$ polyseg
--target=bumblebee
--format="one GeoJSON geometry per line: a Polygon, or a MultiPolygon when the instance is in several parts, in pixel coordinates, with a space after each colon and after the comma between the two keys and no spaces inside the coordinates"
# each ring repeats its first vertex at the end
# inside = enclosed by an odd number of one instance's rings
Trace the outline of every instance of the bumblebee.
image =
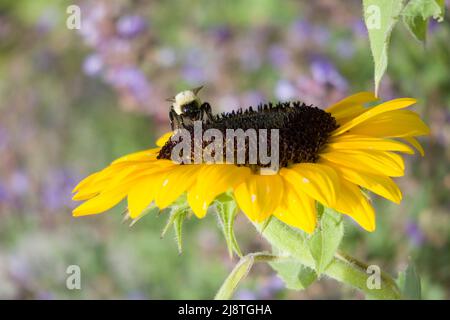
{"type": "Polygon", "coordinates": [[[174,97],[166,100],[173,103],[170,110],[169,114],[172,130],[180,128],[184,128],[188,125],[193,125],[194,121],[201,121],[205,120],[205,115],[207,120],[212,121],[213,117],[211,107],[209,103],[207,102],[202,103],[196,94],[204,87],[202,86],[189,90],[183,91],[179,93],[174,97]]]}

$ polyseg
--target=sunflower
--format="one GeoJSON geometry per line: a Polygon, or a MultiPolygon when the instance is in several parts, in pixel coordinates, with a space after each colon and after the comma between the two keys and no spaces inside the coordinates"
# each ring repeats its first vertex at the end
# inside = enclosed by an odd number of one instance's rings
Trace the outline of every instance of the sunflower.
{"type": "Polygon", "coordinates": [[[404,109],[417,102],[410,98],[398,98],[369,108],[363,105],[378,100],[372,93],[362,92],[348,97],[324,110],[298,102],[292,102],[262,105],[255,109],[222,114],[204,123],[207,128],[214,128],[223,132],[230,128],[279,129],[279,171],[265,174],[263,164],[210,163],[188,164],[174,163],[169,156],[176,144],[170,139],[172,132],[167,133],[157,141],[157,147],[121,157],[102,170],[87,177],[76,186],[73,200],[87,200],[73,211],[74,217],[105,212],[127,197],[129,215],[134,219],[153,203],[161,209],[168,207],[184,193],[191,209],[198,218],[203,218],[216,197],[225,192],[232,192],[237,204],[250,220],[259,223],[273,216],[287,224],[312,234],[317,224],[317,203],[349,216],[367,231],[375,230],[375,213],[365,189],[396,203],[401,201],[402,193],[391,177],[404,176],[404,162],[399,153],[414,154],[413,146],[423,156],[423,149],[415,137],[429,134],[429,129],[415,112],[404,109]]]}

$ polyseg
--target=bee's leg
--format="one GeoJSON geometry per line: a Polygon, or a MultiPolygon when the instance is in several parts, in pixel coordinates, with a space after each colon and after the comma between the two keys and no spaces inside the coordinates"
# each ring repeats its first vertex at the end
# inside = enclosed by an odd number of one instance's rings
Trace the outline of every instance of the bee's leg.
{"type": "Polygon", "coordinates": [[[178,115],[172,108],[169,113],[170,122],[172,130],[173,130],[184,127],[183,119],[182,116],[178,115]]]}
{"type": "Polygon", "coordinates": [[[207,118],[211,123],[213,120],[212,108],[208,102],[206,102],[201,105],[202,115],[202,119],[203,117],[203,112],[206,113],[207,118]]]}

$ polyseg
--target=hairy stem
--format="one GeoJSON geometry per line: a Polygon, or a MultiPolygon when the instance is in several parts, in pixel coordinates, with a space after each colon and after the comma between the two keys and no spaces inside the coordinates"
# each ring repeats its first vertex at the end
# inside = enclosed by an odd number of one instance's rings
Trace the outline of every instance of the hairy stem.
{"type": "MultiPolygon", "coordinates": [[[[394,280],[386,273],[381,272],[381,285],[379,289],[370,289],[367,285],[367,280],[370,275],[367,272],[368,265],[342,252],[338,252],[328,267],[324,271],[325,275],[360,290],[370,299],[401,299],[401,293],[394,280]]],[[[258,231],[262,232],[262,236],[268,240],[273,246],[290,255],[306,266],[314,269],[314,261],[312,256],[301,232],[289,227],[277,219],[273,218],[263,230],[263,225],[254,224],[258,231]]]]}

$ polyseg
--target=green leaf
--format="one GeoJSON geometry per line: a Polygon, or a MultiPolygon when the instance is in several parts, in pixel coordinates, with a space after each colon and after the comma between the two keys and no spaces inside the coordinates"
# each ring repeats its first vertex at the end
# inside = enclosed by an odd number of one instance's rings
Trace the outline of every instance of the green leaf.
{"type": "Polygon", "coordinates": [[[308,241],[308,245],[315,264],[315,269],[317,276],[320,276],[328,266],[332,260],[338,248],[343,237],[344,231],[342,215],[328,208],[325,208],[320,221],[320,225],[308,241]]]}
{"type": "Polygon", "coordinates": [[[393,29],[398,21],[399,15],[404,6],[404,0],[363,0],[364,18],[368,32],[371,50],[374,61],[374,70],[375,92],[377,95],[381,80],[387,68],[388,62],[388,49],[390,37],[393,29]]]}
{"type": "Polygon", "coordinates": [[[415,269],[414,265],[411,261],[405,271],[400,273],[397,281],[402,292],[404,298],[414,300],[421,300],[421,283],[420,278],[418,274],[415,269]]]}
{"type": "Polygon", "coordinates": [[[229,253],[229,256],[232,257],[234,251],[239,257],[243,256],[235,237],[234,230],[234,223],[236,215],[238,211],[238,207],[233,198],[229,193],[225,193],[219,196],[218,196],[215,202],[220,224],[225,238],[229,253]]]}
{"type": "Polygon", "coordinates": [[[422,41],[426,40],[429,19],[434,18],[440,22],[444,19],[445,1],[443,0],[410,0],[402,12],[403,20],[407,28],[417,40],[422,41]]]}
{"type": "Polygon", "coordinates": [[[285,283],[287,288],[294,290],[301,290],[305,289],[317,279],[315,271],[303,265],[297,260],[293,258],[287,258],[279,261],[269,263],[271,266],[285,283]]]}

